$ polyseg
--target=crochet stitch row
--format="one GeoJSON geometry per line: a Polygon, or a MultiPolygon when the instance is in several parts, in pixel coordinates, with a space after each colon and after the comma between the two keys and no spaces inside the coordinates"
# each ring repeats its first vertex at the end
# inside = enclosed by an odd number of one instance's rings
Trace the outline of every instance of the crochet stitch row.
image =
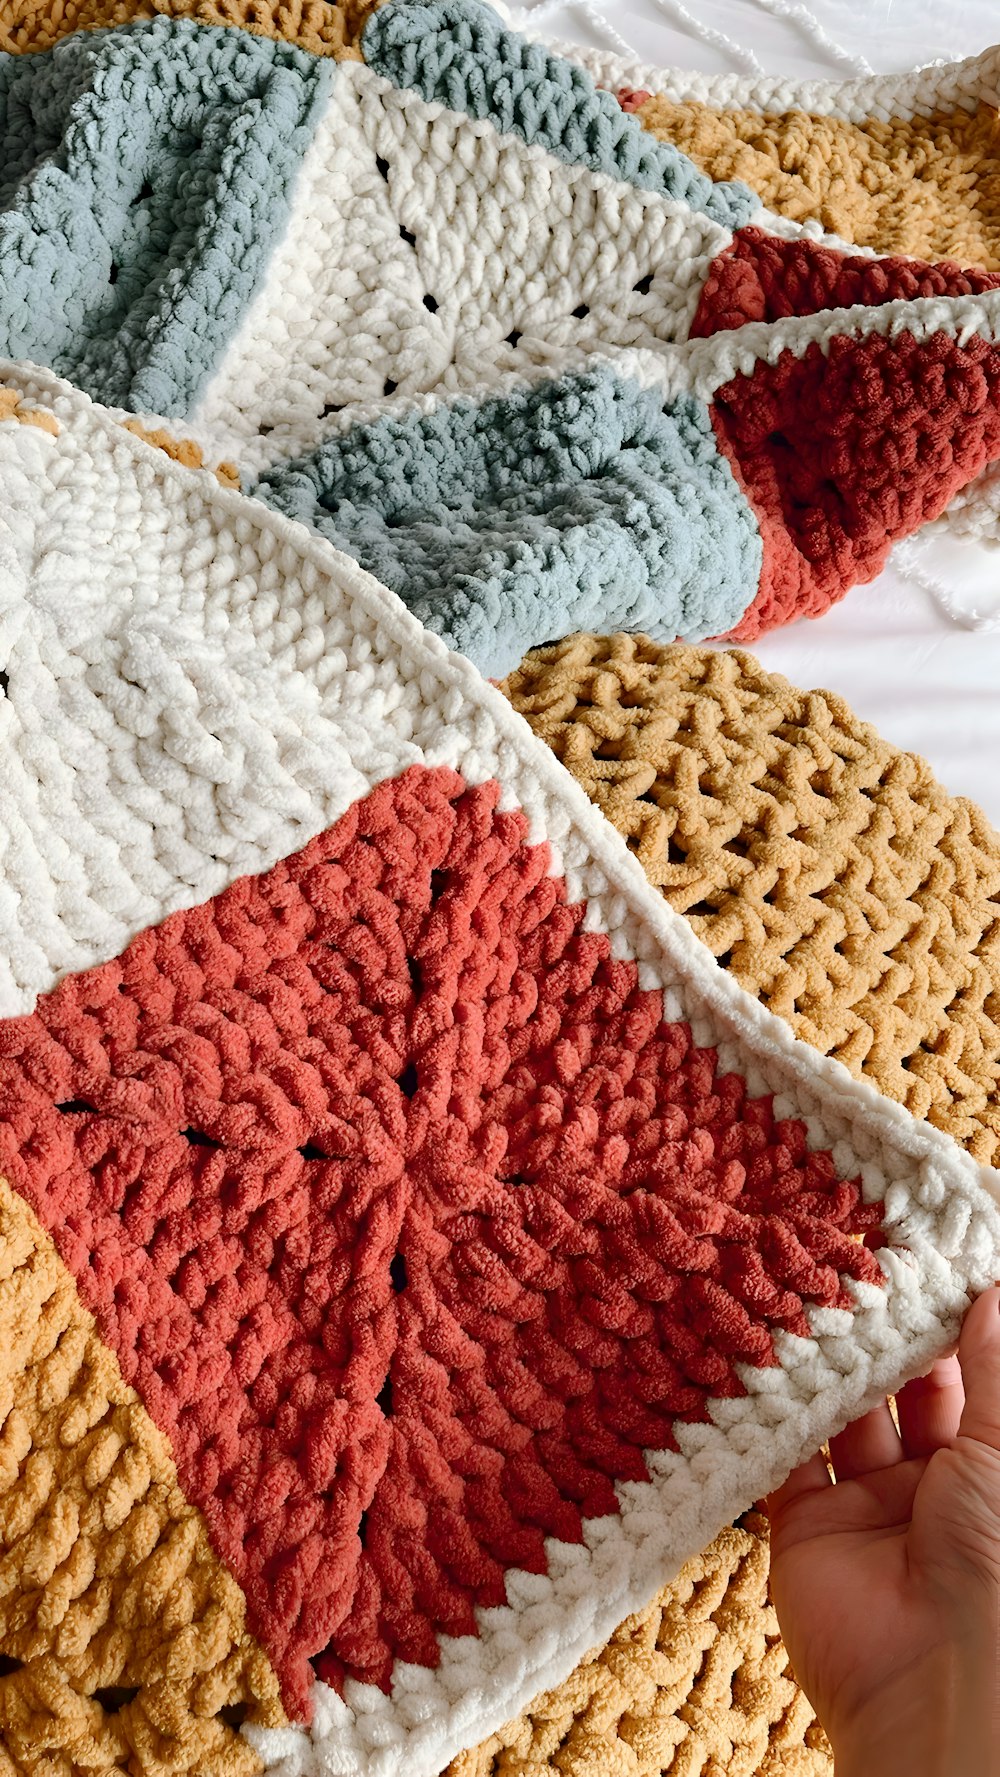
{"type": "Polygon", "coordinates": [[[813,221],[840,238],[879,253],[955,261],[998,269],[996,110],[1000,104],[1000,53],[994,47],[976,56],[906,74],[831,81],[692,74],[638,64],[604,52],[560,45],[655,136],[682,148],[711,178],[740,178],[775,212],[797,222],[813,221]]]}
{"type": "MultiPolygon", "coordinates": [[[[875,253],[947,260],[996,272],[1000,264],[1000,147],[997,122],[1000,58],[995,48],[960,62],[907,75],[829,83],[692,76],[635,65],[597,52],[568,49],[656,137],[681,148],[711,177],[744,180],[776,213],[795,222],[818,224],[840,238],[875,253]]],[[[960,539],[995,546],[1000,539],[1000,480],[992,467],[957,494],[937,523],[960,539]]]]}
{"type": "Polygon", "coordinates": [[[78,31],[114,28],[140,19],[172,18],[221,27],[238,27],[257,35],[294,45],[313,54],[343,59],[360,59],[360,33],[378,0],[235,0],[41,0],[9,0],[6,10],[0,13],[0,52],[14,54],[47,51],[63,38],[78,31]]]}

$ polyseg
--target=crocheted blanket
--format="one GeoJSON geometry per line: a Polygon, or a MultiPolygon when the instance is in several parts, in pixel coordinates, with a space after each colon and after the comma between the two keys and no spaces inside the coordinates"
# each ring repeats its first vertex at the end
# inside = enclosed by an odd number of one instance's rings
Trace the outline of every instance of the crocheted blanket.
{"type": "Polygon", "coordinates": [[[528,659],[497,693],[428,630],[497,676],[575,625],[691,638],[820,612],[925,521],[989,533],[997,425],[989,132],[996,60],[814,96],[804,125],[791,92],[683,94],[665,122],[635,70],[576,67],[467,3],[269,6],[178,0],[62,0],[0,19],[0,477],[0,1317],[5,1401],[0,1461],[0,1742],[16,1768],[182,1777],[415,1777],[529,1769],[659,1771],[699,1720],[716,1759],[750,1773],[766,1740],[825,1758],[763,1606],[761,1526],[752,1518],[701,1548],[826,1434],[938,1352],[997,1263],[995,968],[996,845],[913,769],[813,699],[807,722],[744,662],[584,637],[528,659]],[[869,224],[768,188],[757,164],[725,166],[726,121],[755,98],[761,135],[857,125],[859,186],[881,192],[869,224]],[[893,239],[888,190],[904,144],[947,198],[912,239],[893,239]],[[745,1650],[754,1704],[712,1690],[745,1650]],[[697,1675],[711,1633],[734,1649],[697,1675]],[[699,147],[709,109],[723,149],[699,147]]]}
{"type": "MultiPolygon", "coordinates": [[[[516,36],[475,0],[394,0],[359,27],[362,9],[263,10],[256,34],[169,16],[60,36],[64,24],[121,16],[93,4],[16,22],[0,70],[0,353],[52,367],[104,404],[172,420],[247,491],[314,528],[400,595],[419,618],[491,676],[512,670],[528,647],[579,629],[637,629],[664,641],[729,634],[745,639],[794,616],[814,615],[881,568],[892,545],[972,494],[1000,453],[997,271],[860,253],[808,222],[774,215],[741,180],[713,181],[674,143],[660,140],[581,67],[516,36]]],[[[994,61],[983,60],[954,103],[996,101],[994,61]]],[[[952,92],[956,73],[925,77],[952,92]]]]}
{"type": "MultiPolygon", "coordinates": [[[[1000,1251],[1000,1179],[943,1133],[793,1037],[669,910],[619,836],[498,691],[418,625],[395,596],[306,527],[183,464],[52,375],[7,366],[0,448],[4,783],[0,966],[0,1158],[5,1347],[14,1400],[2,1648],[57,1709],[116,1695],[141,1760],[170,1753],[175,1769],[430,1777],[553,1683],[812,1447],[942,1349],[1000,1251]]],[[[38,1746],[39,1722],[18,1688],[13,1733],[38,1746]]]]}

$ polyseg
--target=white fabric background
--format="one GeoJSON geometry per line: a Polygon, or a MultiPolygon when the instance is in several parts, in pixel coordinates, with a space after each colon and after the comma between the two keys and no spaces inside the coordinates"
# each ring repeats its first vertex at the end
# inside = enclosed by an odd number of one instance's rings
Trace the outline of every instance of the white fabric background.
{"type": "MultiPolygon", "coordinates": [[[[892,565],[870,586],[857,588],[819,621],[802,622],[763,638],[753,649],[762,662],[800,686],[835,690],[894,743],[925,755],[948,790],[975,799],[1000,828],[1000,631],[972,630],[947,615],[930,592],[892,565]]],[[[534,14],[547,35],[624,53],[613,32],[624,38],[632,55],[648,63],[714,72],[747,69],[732,53],[705,42],[683,18],[684,9],[743,47],[752,47],[767,72],[849,79],[852,68],[816,42],[804,20],[773,15],[768,6],[794,14],[794,0],[635,0],[582,0],[560,5],[537,0],[534,5],[509,9],[514,23],[534,14]]],[[[810,0],[810,13],[843,49],[865,58],[876,72],[900,72],[938,59],[951,60],[979,52],[1000,37],[1000,16],[992,0],[810,0]]],[[[1000,613],[1000,554],[967,548],[926,557],[946,573],[953,600],[967,612],[1000,613]]]]}

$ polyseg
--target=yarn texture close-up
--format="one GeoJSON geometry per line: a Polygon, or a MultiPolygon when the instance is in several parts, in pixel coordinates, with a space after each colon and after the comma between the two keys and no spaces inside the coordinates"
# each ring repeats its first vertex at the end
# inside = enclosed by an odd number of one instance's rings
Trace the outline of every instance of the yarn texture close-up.
{"type": "Polygon", "coordinates": [[[796,688],[743,650],[773,627],[821,615],[879,574],[895,544],[923,533],[991,541],[1000,432],[1000,276],[987,115],[996,109],[1000,56],[803,93],[765,80],[712,85],[523,36],[478,0],[263,6],[201,0],[0,1],[0,1774],[36,1777],[832,1777],[832,1750],[788,1660],[768,1593],[765,1497],[827,1441],[946,1352],[1000,1263],[1000,843],[983,815],[833,692],[796,688]],[[796,119],[855,180],[783,171],[796,119]],[[896,171],[921,159],[927,200],[905,227],[896,171]]]}

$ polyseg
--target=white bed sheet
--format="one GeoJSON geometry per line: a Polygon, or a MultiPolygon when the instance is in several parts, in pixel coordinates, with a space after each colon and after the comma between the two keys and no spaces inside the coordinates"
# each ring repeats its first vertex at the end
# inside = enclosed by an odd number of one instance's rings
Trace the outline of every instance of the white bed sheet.
{"type": "MultiPolygon", "coordinates": [[[[834,690],[888,739],[927,758],[941,782],[953,793],[973,798],[1000,829],[1000,632],[966,627],[947,614],[932,592],[891,563],[875,583],[851,591],[842,603],[815,622],[801,622],[761,639],[752,650],[763,663],[801,687],[834,690]]],[[[713,72],[747,70],[731,51],[705,42],[682,17],[685,10],[738,45],[751,46],[767,71],[801,77],[850,77],[851,68],[817,42],[801,19],[776,16],[769,8],[794,14],[796,0],[689,0],[686,8],[672,0],[586,0],[553,5],[540,3],[510,10],[513,23],[532,14],[547,35],[624,54],[619,35],[634,58],[647,63],[713,72]]],[[[951,60],[986,49],[1000,34],[1000,14],[991,0],[811,0],[810,14],[842,49],[865,58],[876,72],[900,72],[937,59],[951,60]]],[[[1000,554],[967,547],[946,557],[946,546],[937,546],[924,562],[943,570],[953,601],[967,612],[1000,614],[1000,554]]]]}

